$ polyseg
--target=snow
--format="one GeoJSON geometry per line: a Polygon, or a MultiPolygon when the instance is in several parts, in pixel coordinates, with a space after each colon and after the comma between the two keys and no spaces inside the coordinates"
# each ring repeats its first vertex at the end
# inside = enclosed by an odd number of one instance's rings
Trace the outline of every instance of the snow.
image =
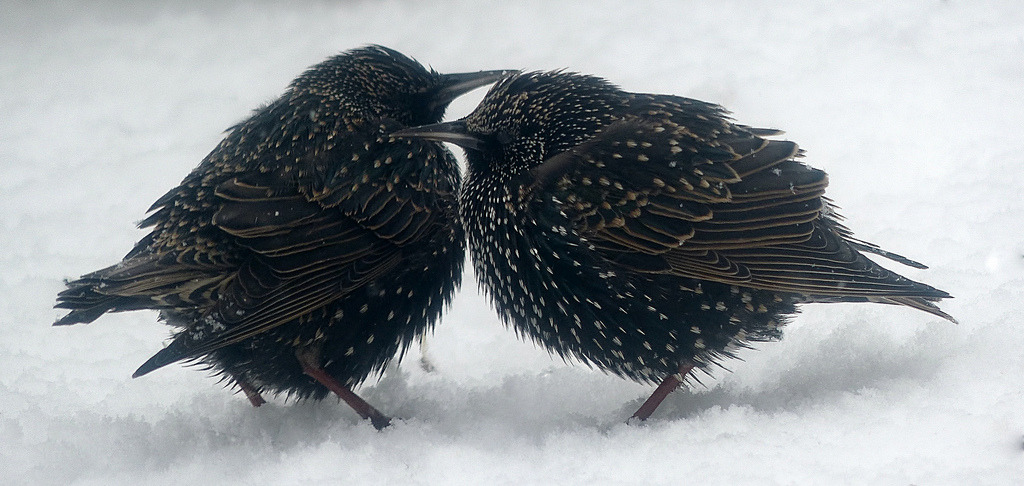
{"type": "MultiPolygon", "coordinates": [[[[467,1],[314,2],[309,4],[160,2],[11,2],[0,16],[0,412],[0,484],[298,484],[302,483],[397,484],[1024,484],[1024,198],[1024,136],[1024,4],[1014,1],[743,2],[573,3],[537,1],[483,5],[467,1]],[[357,391],[380,409],[405,419],[379,433],[336,400],[295,404],[278,398],[257,410],[198,370],[175,365],[133,381],[131,371],[161,347],[168,334],[151,311],[107,316],[92,325],[51,328],[61,313],[51,308],[62,281],[115,262],[143,235],[132,225],[152,202],[173,186],[219,141],[222,131],[280,93],[294,76],[330,54],[368,43],[386,44],[446,72],[505,68],[568,69],[605,76],[629,90],[680,94],[725,104],[743,124],[782,128],[807,151],[806,161],[830,173],[830,193],[859,237],[932,266],[898,271],[956,295],[942,307],[961,321],[958,326],[918,311],[878,305],[805,306],[780,343],[762,344],[691,390],[674,393],[646,425],[626,425],[625,419],[653,389],[562,362],[503,329],[470,279],[426,347],[357,391]],[[422,355],[436,367],[430,374],[418,365],[422,355]]],[[[466,115],[483,94],[479,90],[452,105],[451,117],[466,115]]]]}

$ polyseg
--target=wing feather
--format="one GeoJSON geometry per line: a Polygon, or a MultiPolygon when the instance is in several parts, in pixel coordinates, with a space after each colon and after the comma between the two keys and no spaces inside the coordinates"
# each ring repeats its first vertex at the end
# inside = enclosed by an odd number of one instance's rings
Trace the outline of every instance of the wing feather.
{"type": "MultiPolygon", "coordinates": [[[[523,191],[535,198],[548,193],[550,201],[535,200],[538,205],[553,202],[573,223],[574,229],[607,258],[636,270],[664,273],[807,296],[808,301],[862,299],[913,306],[943,316],[930,302],[948,297],[947,293],[897,275],[866,258],[858,249],[892,258],[899,263],[917,263],[853,238],[841,223],[824,194],[828,183],[827,175],[796,160],[802,154],[793,142],[764,139],[778,132],[704,120],[696,128],[674,124],[680,117],[635,116],[615,122],[589,140],[550,159],[532,171],[523,191]],[[635,260],[622,252],[645,256],[635,260]]],[[[656,115],[672,108],[672,103],[663,103],[649,113],[656,115]]]]}

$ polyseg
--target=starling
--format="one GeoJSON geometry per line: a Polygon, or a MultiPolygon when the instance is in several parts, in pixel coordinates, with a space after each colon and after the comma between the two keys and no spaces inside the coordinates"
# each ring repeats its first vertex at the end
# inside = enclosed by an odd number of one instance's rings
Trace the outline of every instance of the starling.
{"type": "Polygon", "coordinates": [[[330,58],[296,78],[280,98],[256,110],[251,117],[230,129],[221,143],[181,183],[154,203],[139,227],[152,229],[119,263],[74,280],[58,295],[56,307],[72,310],[55,325],[92,322],[104,313],[154,308],[174,330],[173,341],[136,370],[134,378],[179,360],[202,364],[242,390],[255,407],[263,403],[262,391],[318,401],[332,391],[380,429],[390,420],[350,390],[372,374],[379,375],[396,353],[400,359],[410,342],[431,329],[459,285],[465,253],[464,232],[458,217],[456,196],[461,180],[456,160],[439,142],[391,139],[388,134],[403,127],[439,122],[453,98],[503,77],[506,70],[442,75],[389,48],[368,45],[330,58]]]}
{"type": "Polygon", "coordinates": [[[646,383],[662,383],[633,417],[645,420],[672,389],[753,341],[776,340],[798,304],[820,302],[872,302],[906,305],[953,321],[933,303],[951,295],[896,274],[867,259],[862,252],[877,254],[917,268],[925,266],[852,237],[825,194],[827,175],[798,161],[802,154],[795,143],[767,138],[782,132],[735,124],[721,106],[682,97],[626,92],[601,78],[565,72],[515,74],[497,83],[473,112],[462,120],[403,130],[396,137],[452,142],[465,148],[468,168],[459,202],[476,276],[505,323],[564,359],[573,358],[619,376],[646,383]]]}

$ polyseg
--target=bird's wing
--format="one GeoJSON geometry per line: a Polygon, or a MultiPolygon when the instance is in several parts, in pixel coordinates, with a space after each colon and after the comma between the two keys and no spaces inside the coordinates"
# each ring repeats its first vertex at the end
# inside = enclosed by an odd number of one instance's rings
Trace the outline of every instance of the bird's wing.
{"type": "Polygon", "coordinates": [[[921,297],[932,301],[949,295],[891,272],[864,257],[845,237],[849,233],[830,215],[831,208],[823,197],[827,182],[825,174],[793,159],[800,154],[794,142],[763,139],[758,133],[771,133],[729,124],[699,134],[664,117],[654,119],[637,117],[614,123],[590,140],[551,159],[533,170],[533,180],[525,192],[552,198],[582,236],[610,260],[636,271],[671,274],[743,286],[817,296],[882,298],[921,297]]]}
{"type": "Polygon", "coordinates": [[[451,153],[440,144],[416,140],[391,140],[389,134],[404,127],[392,119],[381,120],[375,136],[364,140],[350,140],[340,141],[322,154],[314,155],[310,175],[300,175],[299,191],[312,201],[326,208],[337,208],[379,236],[401,245],[420,239],[438,217],[437,207],[455,199],[458,183],[457,163],[451,153]],[[386,170],[388,177],[381,176],[386,170]]]}
{"type": "Polygon", "coordinates": [[[139,375],[178,360],[202,355],[296,319],[326,305],[395,267],[401,259],[401,248],[335,208],[326,208],[298,193],[274,188],[272,184],[257,183],[259,176],[240,176],[222,183],[215,192],[221,201],[212,223],[234,237],[237,244],[252,252],[228,282],[219,289],[215,306],[217,318],[223,328],[214,333],[206,333],[200,338],[183,333],[175,343],[156,355],[139,370],[139,375]]]}
{"type": "MultiPolygon", "coordinates": [[[[758,160],[735,164],[740,157],[729,146],[709,144],[686,128],[669,122],[656,122],[634,118],[613,123],[593,138],[576,147],[553,157],[533,170],[534,184],[544,186],[545,190],[529,192],[540,194],[552,194],[574,221],[576,230],[599,248],[609,252],[627,252],[660,257],[692,241],[710,243],[715,239],[731,245],[765,244],[805,238],[809,230],[790,224],[815,218],[818,208],[805,209],[798,203],[809,201],[812,207],[825,188],[823,180],[813,174],[785,185],[783,191],[767,186],[763,198],[749,198],[741,203],[761,212],[749,214],[746,219],[756,219],[759,223],[743,225],[737,215],[715,215],[712,205],[735,204],[738,211],[744,208],[734,200],[731,185],[740,182],[758,160]],[[711,221],[723,225],[719,235],[696,233],[703,223],[711,221]]],[[[749,149],[751,159],[766,159],[761,165],[774,166],[794,155],[798,149],[790,142],[771,143],[759,138],[749,149]]],[[[796,163],[792,170],[807,169],[796,163]]]]}
{"type": "MultiPolygon", "coordinates": [[[[212,332],[200,325],[191,337],[187,331],[138,370],[137,375],[178,360],[199,356],[302,317],[342,297],[396,267],[401,262],[403,247],[424,237],[442,219],[451,218],[455,210],[450,207],[444,216],[437,211],[438,200],[454,199],[454,188],[446,186],[443,171],[427,170],[438,162],[431,157],[451,157],[451,153],[436,143],[390,143],[387,134],[394,130],[394,121],[383,121],[375,137],[340,137],[321,141],[314,152],[304,154],[299,165],[254,161],[261,170],[249,170],[216,185],[212,225],[229,237],[231,244],[246,249],[246,257],[239,262],[237,269],[218,289],[213,310],[220,325],[212,332]]],[[[261,157],[271,157],[275,154],[259,152],[261,157]]]]}

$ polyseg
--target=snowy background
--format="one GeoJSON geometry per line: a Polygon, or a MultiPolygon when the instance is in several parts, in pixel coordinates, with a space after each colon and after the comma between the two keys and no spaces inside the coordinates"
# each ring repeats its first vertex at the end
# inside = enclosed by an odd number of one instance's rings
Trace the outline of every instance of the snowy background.
{"type": "MultiPolygon", "coordinates": [[[[7,0],[0,4],[0,483],[21,484],[407,484],[565,483],[570,484],[1024,484],[1024,28],[1024,3],[1016,1],[740,2],[587,3],[351,2],[201,6],[202,2],[61,2],[57,7],[7,0]],[[151,311],[108,316],[89,326],[49,327],[61,313],[51,308],[62,281],[118,261],[142,234],[132,226],[154,200],[180,181],[219,140],[222,131],[283,91],[292,77],[328,56],[372,41],[396,48],[443,72],[505,68],[570,69],[603,76],[632,91],[672,93],[722,103],[743,123],[783,129],[808,152],[807,161],[831,174],[831,192],[858,236],[932,266],[930,270],[897,269],[956,295],[942,307],[961,321],[958,326],[914,310],[875,305],[806,306],[780,343],[763,344],[692,390],[676,392],[643,427],[623,423],[652,389],[553,359],[503,329],[470,280],[424,350],[437,371],[422,371],[419,350],[359,393],[384,411],[406,419],[379,433],[335,400],[297,404],[276,399],[258,410],[199,371],[175,365],[132,381],[131,372],[162,346],[168,332],[151,311]]],[[[463,117],[483,94],[479,90],[451,106],[450,117],[463,117]]]]}

